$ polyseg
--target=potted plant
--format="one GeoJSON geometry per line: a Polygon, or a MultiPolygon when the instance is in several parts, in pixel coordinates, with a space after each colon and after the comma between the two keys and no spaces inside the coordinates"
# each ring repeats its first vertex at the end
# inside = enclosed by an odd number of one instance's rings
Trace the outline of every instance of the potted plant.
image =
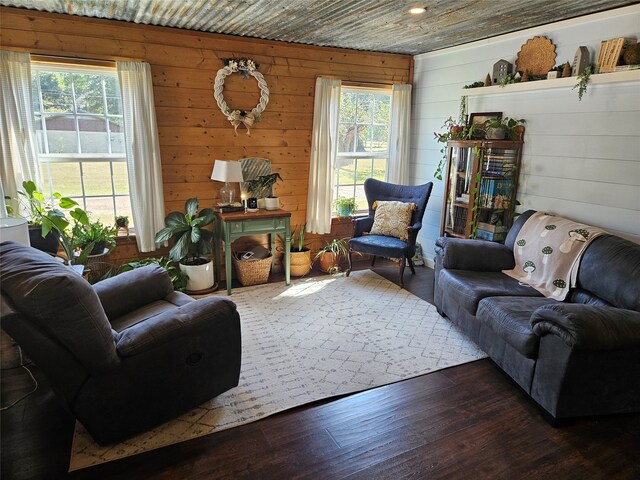
{"type": "Polygon", "coordinates": [[[93,246],[87,255],[98,255],[106,253],[105,250],[110,251],[115,247],[115,236],[117,231],[115,227],[107,226],[98,221],[85,224],[79,223],[73,226],[74,246],[83,251],[91,245],[93,246]]]}
{"type": "Polygon", "coordinates": [[[522,141],[524,137],[525,129],[524,123],[526,123],[526,119],[516,119],[505,117],[504,121],[510,138],[513,140],[517,140],[522,141]]]}
{"type": "Polygon", "coordinates": [[[259,176],[252,180],[245,182],[245,186],[252,196],[258,198],[259,203],[258,208],[265,208],[268,210],[277,210],[279,207],[279,201],[278,197],[273,195],[272,189],[273,185],[279,180],[284,181],[278,172],[259,176]]]}
{"type": "MultiPolygon", "coordinates": [[[[309,248],[304,245],[304,240],[306,224],[295,227],[291,233],[290,264],[290,272],[292,276],[302,276],[307,274],[311,268],[311,257],[309,248]]],[[[284,246],[284,238],[280,235],[278,235],[279,238],[284,246]]]]}
{"type": "Polygon", "coordinates": [[[37,187],[33,181],[24,181],[22,184],[22,190],[17,191],[21,198],[21,202],[27,214],[28,219],[29,237],[31,246],[40,250],[54,254],[58,251],[59,238],[59,234],[57,230],[51,229],[45,234],[42,227],[43,219],[49,216],[63,215],[61,211],[52,207],[45,197],[43,193],[39,191],[37,187]]]}
{"type": "Polygon", "coordinates": [[[175,290],[179,291],[183,291],[186,289],[188,278],[175,262],[166,257],[155,258],[154,256],[130,261],[122,265],[118,268],[114,270],[110,270],[103,278],[105,278],[148,265],[157,264],[168,272],[175,290]]]}
{"type": "Polygon", "coordinates": [[[446,145],[449,140],[454,139],[462,139],[466,138],[467,132],[465,131],[466,127],[459,122],[454,121],[452,117],[448,117],[445,121],[441,128],[446,130],[442,133],[434,132],[434,137],[437,142],[443,144],[440,150],[441,156],[439,163],[434,173],[434,177],[439,180],[442,180],[442,173],[446,160],[446,145]]]}
{"type": "Polygon", "coordinates": [[[188,276],[187,291],[199,291],[211,288],[215,283],[212,259],[204,257],[212,251],[213,233],[203,227],[213,224],[214,214],[212,208],[206,208],[198,212],[199,204],[197,198],[189,198],[185,204],[185,212],[173,211],[165,217],[165,227],[156,234],[155,243],[163,243],[172,238],[174,244],[169,253],[170,259],[179,263],[180,269],[188,276]]]}
{"type": "Polygon", "coordinates": [[[128,236],[129,234],[129,229],[128,231],[129,224],[129,220],[128,216],[116,216],[115,219],[115,225],[118,230],[117,232],[118,236],[128,236]]]}
{"type": "Polygon", "coordinates": [[[339,217],[347,217],[351,216],[355,213],[357,206],[355,197],[339,197],[334,200],[334,207],[336,212],[339,217]]]}
{"type": "Polygon", "coordinates": [[[339,270],[339,265],[341,258],[348,256],[348,247],[346,242],[342,239],[333,239],[331,242],[327,243],[323,248],[319,250],[314,259],[319,261],[319,267],[322,272],[327,273],[337,273],[339,270]]]}
{"type": "Polygon", "coordinates": [[[485,134],[487,139],[498,140],[504,139],[509,134],[510,138],[517,139],[522,139],[519,137],[524,135],[524,127],[525,119],[515,119],[507,117],[498,117],[486,121],[484,124],[485,128],[485,134]]]}

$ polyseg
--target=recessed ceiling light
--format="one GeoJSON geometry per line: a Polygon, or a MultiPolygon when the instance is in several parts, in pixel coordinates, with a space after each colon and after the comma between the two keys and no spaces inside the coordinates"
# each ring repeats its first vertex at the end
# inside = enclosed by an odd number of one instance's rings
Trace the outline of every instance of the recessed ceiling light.
{"type": "Polygon", "coordinates": [[[426,8],[422,7],[413,7],[415,8],[411,8],[409,11],[410,14],[417,15],[422,14],[426,12],[426,8]]]}

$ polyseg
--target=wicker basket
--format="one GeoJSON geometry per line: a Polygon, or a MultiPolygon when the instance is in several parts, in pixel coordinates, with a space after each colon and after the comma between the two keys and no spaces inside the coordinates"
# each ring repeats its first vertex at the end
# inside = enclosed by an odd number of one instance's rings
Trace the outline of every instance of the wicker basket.
{"type": "Polygon", "coordinates": [[[260,284],[267,283],[272,263],[272,254],[263,259],[256,259],[238,260],[236,256],[236,252],[233,252],[232,257],[238,280],[242,286],[250,286],[260,284]]]}

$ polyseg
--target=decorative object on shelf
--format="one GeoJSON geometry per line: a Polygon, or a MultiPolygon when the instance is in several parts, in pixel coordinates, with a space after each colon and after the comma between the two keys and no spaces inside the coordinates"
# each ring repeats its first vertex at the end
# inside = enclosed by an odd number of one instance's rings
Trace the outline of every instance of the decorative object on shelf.
{"type": "Polygon", "coordinates": [[[563,65],[562,78],[564,78],[571,77],[572,71],[571,66],[569,62],[567,62],[563,65]]]}
{"type": "Polygon", "coordinates": [[[244,125],[247,130],[247,135],[250,135],[250,127],[259,120],[269,101],[269,90],[263,75],[256,69],[260,66],[248,58],[241,58],[239,59],[223,59],[225,66],[217,72],[214,82],[214,97],[220,109],[234,127],[236,135],[238,126],[244,125]],[[260,100],[257,106],[253,108],[250,112],[244,110],[232,109],[228,106],[224,98],[223,93],[225,78],[234,73],[240,73],[244,79],[248,79],[250,76],[256,79],[260,92],[260,100]]]}
{"type": "Polygon", "coordinates": [[[528,82],[529,80],[529,75],[528,71],[525,71],[522,75],[521,82],[528,82]]]}
{"type": "Polygon", "coordinates": [[[210,178],[213,180],[224,182],[224,186],[220,190],[221,206],[228,205],[234,203],[235,193],[235,189],[230,186],[230,182],[243,182],[243,177],[241,165],[238,161],[233,161],[215,160],[214,167],[210,178]]]}
{"type": "Polygon", "coordinates": [[[572,89],[578,88],[578,98],[580,102],[583,97],[584,93],[586,93],[587,89],[587,85],[589,82],[593,67],[590,65],[584,69],[582,73],[578,75],[578,82],[572,89]]]}
{"type": "Polygon", "coordinates": [[[462,87],[465,89],[470,89],[482,87],[487,85],[482,81],[477,81],[462,87]]]}
{"type": "Polygon", "coordinates": [[[626,46],[622,55],[623,60],[625,64],[629,66],[634,65],[640,65],[640,43],[636,43],[634,44],[630,44],[626,46]]]}
{"type": "Polygon", "coordinates": [[[555,69],[551,69],[547,74],[547,79],[554,79],[558,78],[558,71],[555,69]]]}
{"type": "Polygon", "coordinates": [[[490,76],[489,72],[485,78],[484,82],[484,86],[490,86],[492,85],[491,74],[490,76]]]}
{"type": "Polygon", "coordinates": [[[596,64],[596,73],[608,73],[614,71],[621,57],[623,50],[626,50],[630,46],[636,44],[636,39],[620,37],[600,42],[601,46],[596,64]]]}
{"type": "Polygon", "coordinates": [[[590,55],[587,46],[580,46],[576,51],[574,58],[571,72],[572,76],[577,76],[583,72],[585,68],[589,65],[590,55]]]}
{"type": "Polygon", "coordinates": [[[483,131],[482,127],[487,121],[498,118],[502,118],[502,112],[482,112],[480,113],[471,113],[469,120],[469,128],[475,125],[480,126],[479,131],[483,131]]]}
{"type": "Polygon", "coordinates": [[[540,36],[528,40],[525,44],[522,45],[521,49],[518,53],[516,61],[516,71],[524,73],[526,72],[530,75],[545,75],[555,64],[556,57],[555,46],[548,37],[540,36]]]}
{"type": "Polygon", "coordinates": [[[521,76],[519,72],[515,72],[517,73],[514,75],[509,74],[504,77],[500,80],[499,85],[502,88],[509,84],[517,83],[521,81],[521,76]]]}
{"type": "Polygon", "coordinates": [[[493,84],[499,84],[500,80],[506,76],[512,74],[513,69],[513,65],[509,62],[503,59],[501,59],[493,65],[493,84]]]}

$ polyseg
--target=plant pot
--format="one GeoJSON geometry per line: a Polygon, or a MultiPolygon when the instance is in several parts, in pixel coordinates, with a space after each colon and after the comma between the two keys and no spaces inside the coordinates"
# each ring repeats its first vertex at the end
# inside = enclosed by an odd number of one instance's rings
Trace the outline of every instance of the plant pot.
{"type": "Polygon", "coordinates": [[[307,249],[299,252],[290,251],[290,272],[292,276],[301,276],[305,275],[310,272],[311,266],[311,259],[310,250],[307,249]]]}
{"type": "Polygon", "coordinates": [[[325,273],[329,273],[337,271],[339,265],[340,257],[332,252],[324,252],[318,257],[319,261],[319,269],[325,273]]]}
{"type": "Polygon", "coordinates": [[[280,204],[279,199],[278,197],[268,197],[264,199],[265,201],[265,206],[266,210],[271,210],[269,211],[277,210],[280,208],[280,204]]]}
{"type": "Polygon", "coordinates": [[[35,248],[42,251],[53,254],[57,254],[59,243],[59,234],[57,231],[51,230],[46,237],[42,238],[42,227],[29,227],[29,235],[30,245],[35,248]]]}
{"type": "Polygon", "coordinates": [[[343,207],[338,207],[337,212],[336,212],[339,217],[347,217],[351,216],[351,210],[349,206],[345,206],[343,207]]]}
{"type": "Polygon", "coordinates": [[[257,208],[261,209],[265,209],[266,207],[266,198],[258,198],[257,201],[257,208]]]}
{"type": "Polygon", "coordinates": [[[504,129],[500,127],[487,127],[485,130],[485,137],[486,139],[497,140],[501,140],[505,138],[506,134],[504,129]]]}
{"type": "Polygon", "coordinates": [[[210,289],[215,284],[214,270],[213,261],[200,257],[200,260],[207,262],[200,265],[186,265],[182,263],[178,264],[180,269],[188,278],[186,290],[191,291],[197,291],[210,289]]]}
{"type": "Polygon", "coordinates": [[[92,256],[101,255],[105,249],[106,245],[106,241],[99,241],[94,244],[94,246],[89,255],[92,256]]]}
{"type": "Polygon", "coordinates": [[[516,126],[512,128],[512,138],[517,141],[522,141],[524,138],[525,130],[525,126],[523,125],[516,125],[516,126]]]}

